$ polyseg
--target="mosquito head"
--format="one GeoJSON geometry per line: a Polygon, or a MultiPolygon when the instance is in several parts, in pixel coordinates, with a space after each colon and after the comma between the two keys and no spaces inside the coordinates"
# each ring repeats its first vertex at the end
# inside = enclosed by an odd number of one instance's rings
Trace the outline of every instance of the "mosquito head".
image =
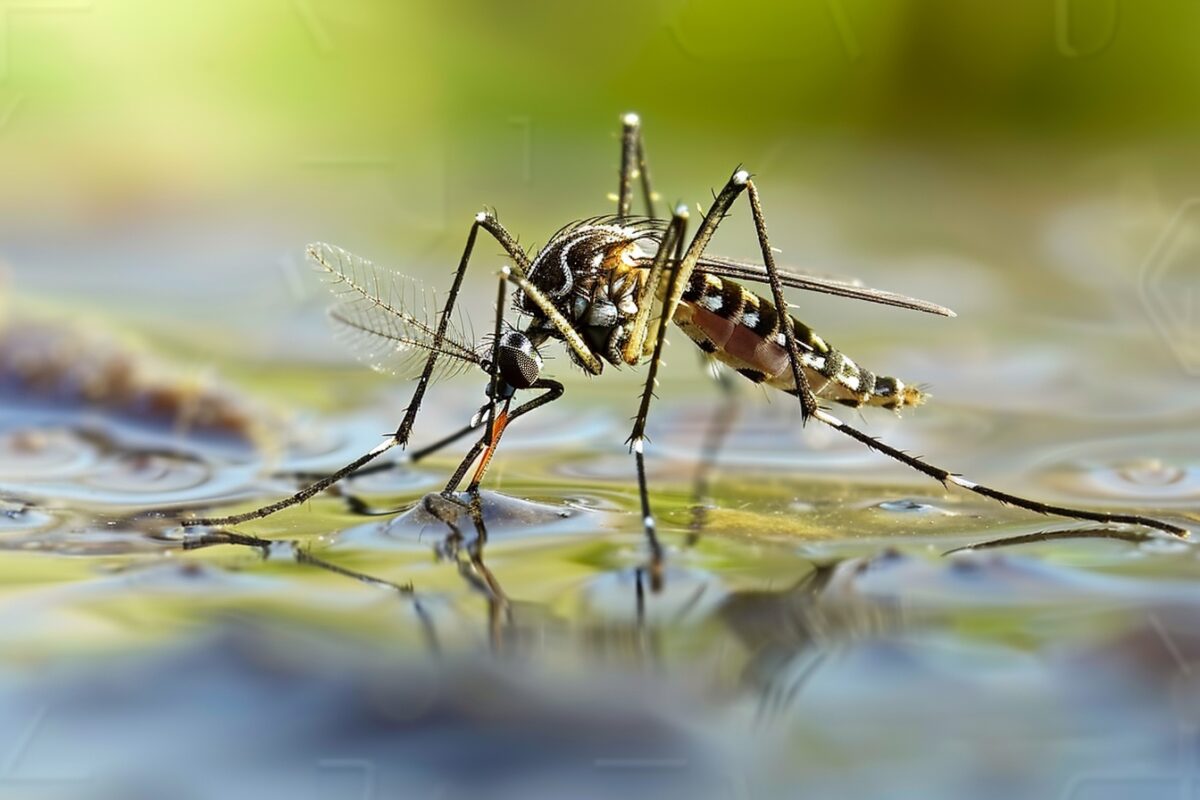
{"type": "Polygon", "coordinates": [[[518,331],[509,331],[502,334],[497,346],[497,367],[501,378],[506,384],[514,389],[527,389],[532,387],[539,377],[543,362],[541,357],[533,343],[525,333],[518,331]]]}

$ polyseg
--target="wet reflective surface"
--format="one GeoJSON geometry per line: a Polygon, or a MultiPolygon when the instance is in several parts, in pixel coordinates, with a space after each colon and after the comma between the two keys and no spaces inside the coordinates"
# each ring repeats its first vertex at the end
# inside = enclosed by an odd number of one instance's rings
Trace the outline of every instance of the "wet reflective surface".
{"type": "MultiPolygon", "coordinates": [[[[646,558],[631,458],[624,446],[639,376],[574,377],[562,356],[547,371],[568,380],[567,396],[508,430],[480,500],[486,546],[463,508],[424,500],[442,487],[468,445],[350,480],[300,507],[226,531],[184,527],[190,514],[239,512],[280,496],[372,448],[397,422],[411,388],[301,357],[264,371],[253,350],[216,354],[240,380],[200,379],[173,360],[53,323],[12,324],[0,340],[0,791],[43,797],[563,797],[919,796],[924,797],[1178,797],[1192,790],[1200,715],[1200,568],[1194,543],[1036,516],[943,488],[816,424],[801,430],[792,400],[742,386],[730,435],[705,497],[693,493],[699,454],[721,396],[679,337],[650,423],[647,467],[668,561],[663,592],[649,592],[639,577],[646,558]],[[286,385],[286,403],[262,390],[286,385]]],[[[1147,326],[1030,316],[1014,327],[1000,279],[958,263],[964,282],[930,294],[970,314],[945,338],[900,314],[850,306],[819,329],[868,367],[933,384],[934,401],[902,418],[878,412],[856,422],[894,445],[987,483],[1051,502],[1152,513],[1200,531],[1200,415],[1195,382],[1147,326]]],[[[470,375],[435,387],[413,436],[416,449],[462,426],[482,401],[483,379],[470,375]]],[[[1052,247],[1070,248],[1078,216],[1050,217],[1052,247]]],[[[881,284],[921,293],[922,271],[881,284]]]]}

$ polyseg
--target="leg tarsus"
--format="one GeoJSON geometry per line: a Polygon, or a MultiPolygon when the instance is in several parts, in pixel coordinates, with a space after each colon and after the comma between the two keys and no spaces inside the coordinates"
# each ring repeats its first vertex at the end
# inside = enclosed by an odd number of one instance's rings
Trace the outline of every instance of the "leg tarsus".
{"type": "Polygon", "coordinates": [[[974,493],[1008,505],[1044,514],[1110,524],[1130,524],[1161,531],[1183,538],[1189,535],[1188,530],[1180,526],[1139,515],[1099,512],[1044,503],[1003,492],[973,482],[897,449],[845,423],[819,408],[814,415],[818,420],[855,439],[869,448],[900,462],[944,484],[948,482],[974,493]]]}
{"type": "MultiPolygon", "coordinates": [[[[668,324],[667,311],[665,307],[660,312],[664,315],[659,324],[640,405],[628,443],[634,453],[644,531],[650,550],[649,575],[651,591],[660,592],[663,584],[663,551],[650,505],[644,458],[645,429],[658,368],[660,363],[668,324]]],[[[675,212],[655,260],[656,266],[661,269],[670,250],[674,248],[677,263],[681,256],[686,229],[687,213],[685,208],[679,207],[675,212]]],[[[673,270],[668,288],[668,295],[673,294],[681,277],[678,270],[673,270]]],[[[644,338],[644,330],[639,330],[633,338],[644,338]]],[[[639,314],[639,319],[648,319],[648,315],[639,314]]],[[[648,305],[653,297],[643,300],[648,305]]]]}

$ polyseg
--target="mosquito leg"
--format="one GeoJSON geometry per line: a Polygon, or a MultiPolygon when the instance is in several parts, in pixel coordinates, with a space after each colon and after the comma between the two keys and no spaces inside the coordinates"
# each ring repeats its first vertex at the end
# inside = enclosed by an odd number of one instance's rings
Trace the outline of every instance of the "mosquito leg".
{"type": "MultiPolygon", "coordinates": [[[[644,531],[650,550],[649,581],[652,592],[661,591],[663,580],[663,551],[657,535],[655,522],[650,505],[644,458],[645,429],[659,369],[669,321],[664,307],[661,311],[663,316],[658,325],[655,342],[639,407],[628,442],[635,456],[635,460],[644,531]]],[[[685,207],[679,206],[675,212],[655,260],[656,265],[666,260],[666,254],[672,247],[675,251],[676,264],[682,257],[683,243],[686,230],[687,212],[685,207]]],[[[667,294],[673,294],[680,279],[680,270],[673,268],[667,294]]]]}
{"type": "MultiPolygon", "coordinates": [[[[409,451],[406,460],[411,463],[416,463],[454,443],[463,438],[478,428],[478,423],[474,422],[443,438],[420,449],[409,451]]],[[[358,474],[364,474],[361,470],[358,474]]]]}
{"type": "MultiPolygon", "coordinates": [[[[658,285],[665,270],[672,250],[677,250],[685,235],[687,215],[686,207],[679,205],[664,233],[649,269],[634,299],[634,304],[637,309],[629,335],[622,351],[622,360],[632,366],[637,365],[643,357],[646,339],[651,328],[651,313],[657,307],[658,285]]],[[[670,317],[659,309],[661,315],[658,320],[660,328],[668,324],[670,317]]]]}
{"type": "Polygon", "coordinates": [[[739,408],[736,389],[728,371],[720,370],[714,376],[721,394],[721,401],[711,416],[693,481],[693,506],[689,532],[686,542],[687,547],[696,546],[707,523],[707,508],[712,476],[725,441],[738,416],[739,408]]]}
{"type": "Polygon", "coordinates": [[[974,482],[910,455],[848,425],[819,408],[813,415],[820,421],[857,440],[869,448],[900,462],[946,485],[953,484],[974,493],[997,501],[1004,504],[1040,513],[1068,518],[1093,521],[1106,524],[1123,523],[1154,529],[1185,538],[1189,534],[1185,528],[1140,515],[1099,512],[1049,504],[1000,491],[974,482]]]}
{"type": "Polygon", "coordinates": [[[509,411],[505,409],[496,417],[498,430],[493,434],[486,433],[470,449],[443,490],[443,496],[450,497],[456,493],[472,463],[479,457],[480,453],[485,453],[484,460],[477,469],[470,485],[468,491],[478,488],[504,431],[510,423],[531,411],[561,397],[565,391],[561,383],[550,379],[538,379],[530,389],[543,390],[542,394],[509,411]]]}
{"type": "MultiPolygon", "coordinates": [[[[454,432],[419,449],[408,451],[401,459],[384,463],[376,462],[355,471],[345,477],[354,478],[376,474],[394,469],[401,463],[416,463],[458,441],[477,429],[480,425],[476,422],[465,426],[454,432]]],[[[289,474],[289,478],[315,480],[325,477],[325,473],[298,472],[289,474]]]]}
{"type": "Polygon", "coordinates": [[[522,278],[528,265],[528,259],[515,240],[491,213],[485,211],[476,215],[444,306],[439,316],[439,321],[434,343],[405,414],[395,433],[374,448],[335,472],[306,486],[289,497],[244,513],[225,516],[185,520],[184,524],[190,526],[221,526],[238,524],[268,516],[281,510],[302,503],[361,468],[395,446],[406,446],[426,391],[432,377],[441,346],[476,242],[478,231],[482,228],[494,237],[504,248],[517,264],[516,271],[522,278]]]}
{"type": "MultiPolygon", "coordinates": [[[[710,206],[682,258],[677,257],[673,267],[677,277],[663,305],[662,320],[672,319],[698,262],[720,223],[724,219],[733,203],[746,188],[749,178],[748,174],[739,168],[731,177],[710,206]]],[[[666,247],[665,237],[670,231],[669,227],[637,299],[638,311],[633,330],[622,354],[627,364],[636,364],[641,355],[641,350],[648,327],[651,300],[657,296],[657,285],[665,264],[665,259],[659,260],[670,249],[666,247]]]]}
{"type": "MultiPolygon", "coordinates": [[[[490,378],[487,394],[489,398],[487,424],[483,436],[473,445],[443,490],[443,495],[449,497],[455,493],[470,466],[482,452],[483,457],[467,490],[477,501],[479,486],[507,424],[515,417],[510,413],[511,395],[505,400],[503,409],[498,413],[497,408],[500,391],[499,354],[506,307],[506,293],[508,281],[512,278],[511,270],[505,269],[498,280],[496,307],[490,364],[490,378]]],[[[556,398],[551,397],[547,399],[537,398],[517,408],[514,416],[519,416],[535,407],[556,398]]],[[[531,388],[543,388],[538,380],[531,388]]],[[[561,385],[548,382],[558,387],[561,395],[561,385]]]]}
{"type": "MultiPolygon", "coordinates": [[[[486,467],[486,463],[494,452],[500,436],[507,422],[503,420],[501,425],[497,427],[497,405],[500,388],[500,374],[499,367],[500,345],[503,330],[508,279],[508,273],[501,273],[498,280],[497,295],[490,368],[490,380],[487,395],[489,399],[487,424],[484,435],[483,442],[487,450],[487,454],[468,490],[473,495],[473,507],[478,509],[478,486],[486,467]]],[[[507,417],[509,401],[505,401],[504,413],[507,417]]],[[[478,518],[477,526],[482,533],[482,519],[478,518]]]]}
{"type": "Polygon", "coordinates": [[[629,217],[632,206],[632,181],[639,176],[648,217],[656,217],[654,205],[655,198],[647,165],[639,115],[631,112],[622,116],[622,145],[618,202],[618,216],[629,217]]]}
{"type": "Polygon", "coordinates": [[[740,168],[735,171],[709,208],[683,258],[679,263],[680,278],[675,290],[668,296],[667,309],[671,316],[680,301],[697,263],[718,227],[739,195],[744,191],[748,192],[758,238],[781,328],[801,406],[802,419],[806,420],[813,415],[817,408],[816,400],[811,391],[804,373],[790,315],[768,237],[757,190],[747,172],[740,168]]]}
{"type": "Polygon", "coordinates": [[[662,319],[671,319],[680,302],[698,262],[723,218],[724,219],[733,203],[746,188],[749,175],[739,168],[715,197],[681,259],[677,261],[674,288],[667,296],[662,319]]]}
{"type": "Polygon", "coordinates": [[[800,401],[802,421],[806,421],[817,412],[817,402],[804,372],[789,308],[783,293],[783,288],[769,241],[757,188],[745,171],[737,171],[732,180],[740,180],[745,183],[764,264],[767,272],[778,319],[784,338],[797,395],[800,401]]]}
{"type": "Polygon", "coordinates": [[[442,492],[444,497],[453,497],[457,492],[459,487],[471,466],[487,447],[487,440],[491,438],[490,433],[485,433],[483,437],[476,441],[468,451],[451,477],[447,482],[442,492]]]}
{"type": "Polygon", "coordinates": [[[814,417],[877,451],[932,477],[944,484],[951,483],[972,492],[1006,504],[1040,513],[1105,523],[1127,523],[1159,530],[1181,536],[1187,536],[1187,529],[1143,516],[1092,511],[1048,504],[1010,494],[978,484],[902,452],[846,424],[819,408],[805,376],[793,327],[767,234],[761,204],[756,186],[745,171],[738,170],[730,182],[744,185],[748,194],[764,262],[785,341],[803,419],[814,417]]]}

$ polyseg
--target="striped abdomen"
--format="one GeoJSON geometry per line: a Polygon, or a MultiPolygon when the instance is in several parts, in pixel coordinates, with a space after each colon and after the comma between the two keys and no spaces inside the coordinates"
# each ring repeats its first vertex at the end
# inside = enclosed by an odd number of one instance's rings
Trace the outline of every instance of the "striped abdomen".
{"type": "MultiPolygon", "coordinates": [[[[753,293],[733,281],[702,273],[694,273],[673,319],[699,347],[755,383],[763,383],[794,394],[796,389],[779,317],[772,302],[753,293]]],[[[784,318],[792,327],[810,388],[817,397],[854,407],[868,405],[894,409],[920,404],[925,398],[920,391],[895,378],[877,375],[859,366],[827,343],[803,323],[788,315],[784,318]]]]}

